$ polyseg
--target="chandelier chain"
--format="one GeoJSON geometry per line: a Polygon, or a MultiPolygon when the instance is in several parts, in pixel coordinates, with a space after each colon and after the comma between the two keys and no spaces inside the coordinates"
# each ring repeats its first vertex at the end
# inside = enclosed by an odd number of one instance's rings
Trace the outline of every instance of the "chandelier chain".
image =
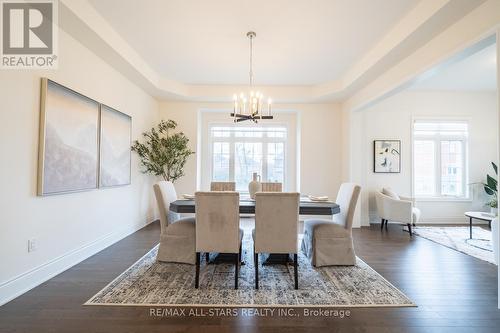
{"type": "Polygon", "coordinates": [[[251,35],[249,36],[250,40],[250,69],[249,74],[250,82],[250,86],[253,87],[253,51],[253,36],[251,35]]]}

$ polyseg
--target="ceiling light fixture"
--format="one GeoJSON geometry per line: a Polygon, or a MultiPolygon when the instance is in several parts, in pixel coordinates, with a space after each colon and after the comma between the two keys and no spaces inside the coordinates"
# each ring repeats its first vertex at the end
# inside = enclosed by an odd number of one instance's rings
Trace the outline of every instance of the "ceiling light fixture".
{"type": "Polygon", "coordinates": [[[251,120],[256,123],[261,119],[273,119],[271,107],[272,102],[270,97],[267,101],[267,112],[264,112],[263,107],[263,103],[264,95],[258,91],[254,91],[253,84],[253,40],[256,36],[255,32],[251,31],[246,34],[250,41],[250,59],[249,82],[250,90],[248,94],[246,95],[242,92],[233,95],[233,112],[229,115],[234,118],[234,122],[239,122],[249,120],[251,120]]]}

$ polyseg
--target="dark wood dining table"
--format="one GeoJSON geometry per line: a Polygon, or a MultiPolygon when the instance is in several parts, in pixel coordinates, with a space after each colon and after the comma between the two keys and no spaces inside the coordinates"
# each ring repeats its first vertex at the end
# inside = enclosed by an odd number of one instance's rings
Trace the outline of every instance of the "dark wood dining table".
{"type": "MultiPolygon", "coordinates": [[[[336,203],[328,201],[329,202],[322,202],[312,201],[302,197],[300,201],[299,212],[300,215],[332,215],[340,213],[340,207],[336,203]]],[[[170,203],[170,210],[177,213],[195,213],[196,209],[194,200],[180,199],[170,203]]],[[[255,201],[251,199],[241,198],[240,203],[239,210],[241,214],[255,214],[255,201]]]]}
{"type": "MultiPolygon", "coordinates": [[[[301,197],[299,207],[299,215],[332,215],[337,214],[341,211],[339,205],[333,202],[328,201],[326,202],[312,201],[305,197],[301,197]]],[[[170,211],[178,213],[195,213],[196,211],[195,199],[180,199],[170,203],[170,211]]],[[[240,214],[255,214],[255,201],[249,198],[240,198],[239,210],[240,214]]],[[[263,263],[264,265],[269,264],[282,264],[289,263],[290,261],[289,255],[277,254],[271,253],[263,263]]],[[[234,260],[231,256],[227,256],[223,254],[218,254],[213,262],[231,262],[234,260]]]]}

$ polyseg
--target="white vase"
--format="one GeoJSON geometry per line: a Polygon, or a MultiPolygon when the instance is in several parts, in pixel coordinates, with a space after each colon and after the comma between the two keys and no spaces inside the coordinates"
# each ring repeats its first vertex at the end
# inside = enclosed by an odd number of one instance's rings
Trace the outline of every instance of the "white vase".
{"type": "Polygon", "coordinates": [[[260,192],[262,190],[262,186],[260,182],[260,175],[256,174],[258,173],[253,173],[253,179],[249,184],[249,193],[251,198],[254,199],[255,199],[255,194],[256,192],[260,192]]]}

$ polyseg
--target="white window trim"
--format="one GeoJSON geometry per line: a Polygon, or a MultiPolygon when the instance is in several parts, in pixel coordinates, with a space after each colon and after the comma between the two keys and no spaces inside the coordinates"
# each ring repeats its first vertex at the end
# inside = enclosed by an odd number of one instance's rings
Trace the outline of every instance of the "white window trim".
{"type": "Polygon", "coordinates": [[[463,142],[462,147],[464,155],[463,168],[464,168],[463,185],[463,196],[449,196],[445,195],[431,196],[417,196],[415,193],[415,163],[414,165],[415,140],[429,140],[433,136],[416,136],[414,133],[414,124],[418,121],[441,122],[463,122],[467,124],[468,134],[470,133],[470,118],[466,117],[412,117],[411,126],[411,181],[411,185],[412,197],[419,202],[439,202],[443,201],[448,202],[472,202],[472,200],[468,186],[469,172],[469,151],[468,146],[469,138],[461,136],[460,137],[435,135],[433,140],[436,144],[435,156],[437,162],[435,168],[436,176],[435,189],[436,193],[441,193],[441,158],[440,154],[441,148],[441,141],[452,140],[463,142]]]}
{"type": "MultiPolygon", "coordinates": [[[[255,126],[272,128],[273,127],[281,127],[286,129],[286,134],[285,138],[280,138],[264,137],[260,138],[252,137],[243,137],[238,139],[238,141],[263,143],[262,151],[263,159],[267,156],[267,143],[273,143],[278,142],[284,144],[284,158],[283,181],[283,189],[287,190],[289,186],[288,181],[288,167],[289,169],[288,151],[289,127],[287,123],[282,123],[276,122],[268,124],[239,124],[219,122],[209,122],[207,130],[208,138],[208,148],[207,146],[209,161],[209,173],[210,181],[213,181],[213,146],[214,142],[230,142],[229,152],[230,150],[230,156],[234,156],[234,147],[235,139],[232,131],[230,137],[213,137],[211,131],[212,127],[246,127],[250,128],[255,126]]],[[[230,158],[229,165],[229,181],[234,181],[234,158],[230,158]]],[[[263,161],[262,170],[262,176],[261,174],[262,181],[267,181],[267,162],[263,161]]],[[[249,191],[239,191],[245,193],[249,191]]]]}

